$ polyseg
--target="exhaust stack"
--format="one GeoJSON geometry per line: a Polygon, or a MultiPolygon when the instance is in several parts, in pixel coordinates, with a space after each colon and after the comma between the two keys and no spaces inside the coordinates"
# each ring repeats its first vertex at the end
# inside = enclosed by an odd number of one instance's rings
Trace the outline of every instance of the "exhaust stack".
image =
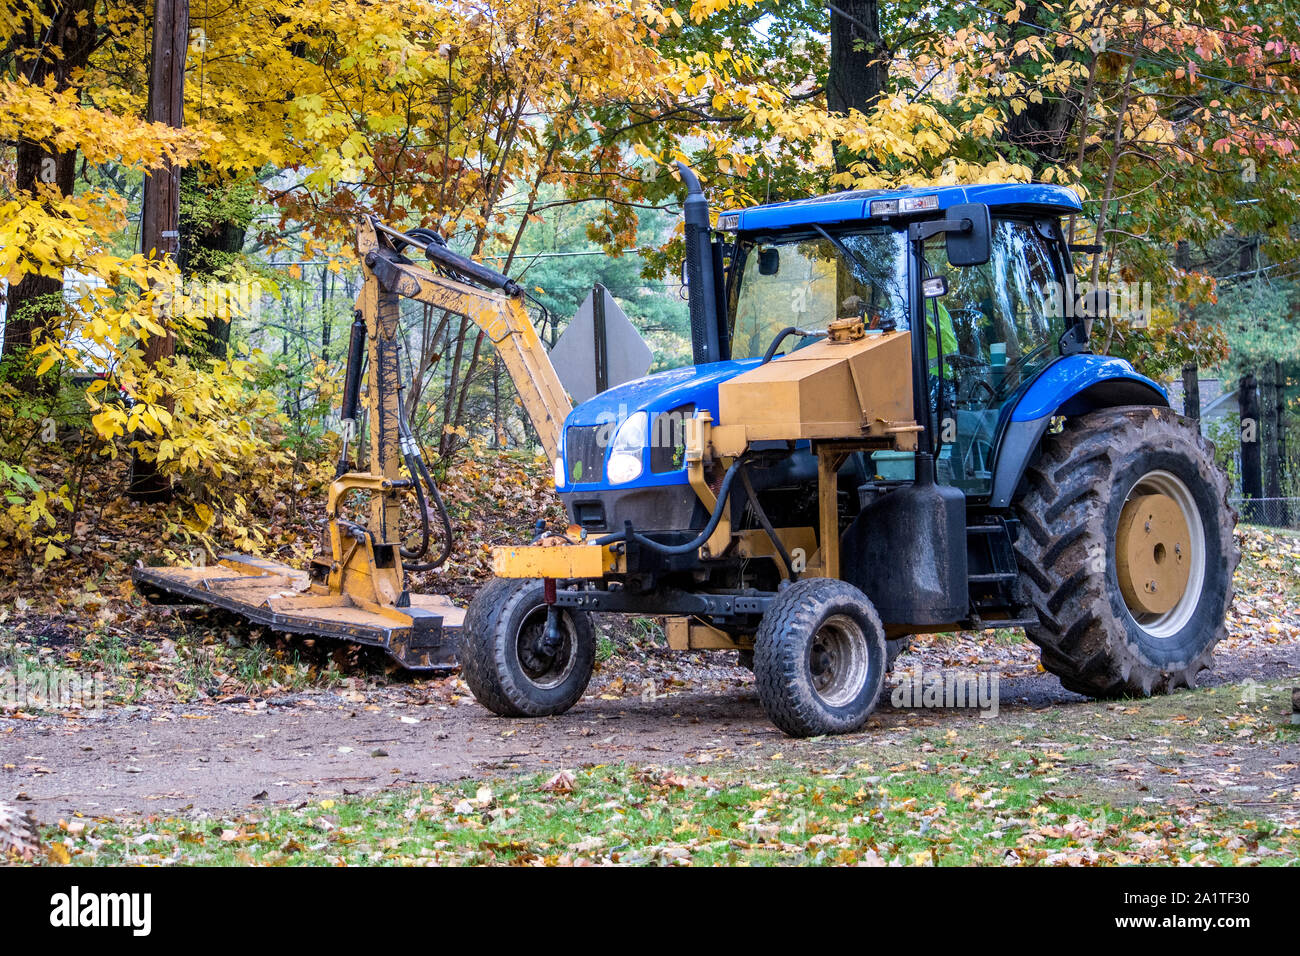
{"type": "Polygon", "coordinates": [[[688,192],[684,205],[686,271],[694,364],[699,365],[720,361],[726,357],[721,341],[719,318],[719,294],[720,256],[715,256],[708,204],[698,178],[685,163],[678,161],[677,165],[688,192]]]}

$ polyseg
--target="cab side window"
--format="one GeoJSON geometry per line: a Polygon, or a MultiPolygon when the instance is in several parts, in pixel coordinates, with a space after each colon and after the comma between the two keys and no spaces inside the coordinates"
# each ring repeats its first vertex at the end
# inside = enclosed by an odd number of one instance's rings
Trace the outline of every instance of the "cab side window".
{"type": "Polygon", "coordinates": [[[1003,219],[994,221],[993,248],[989,263],[972,267],[951,267],[947,262],[942,236],[926,244],[926,259],[930,274],[947,276],[948,295],[927,303],[927,330],[933,362],[931,398],[941,421],[936,436],[940,444],[937,470],[941,479],[975,496],[991,491],[994,437],[1001,410],[1023,385],[1057,355],[1057,343],[1065,328],[1054,293],[1060,280],[1050,249],[1031,221],[1003,219]]]}

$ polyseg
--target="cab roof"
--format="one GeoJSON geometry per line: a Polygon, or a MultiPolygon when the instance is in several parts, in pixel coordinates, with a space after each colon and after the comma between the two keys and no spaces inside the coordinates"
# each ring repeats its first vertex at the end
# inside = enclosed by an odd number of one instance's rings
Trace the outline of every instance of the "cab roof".
{"type": "Polygon", "coordinates": [[[869,204],[874,200],[929,196],[938,196],[939,211],[960,203],[979,202],[994,207],[1015,207],[1063,214],[1082,211],[1080,201],[1074,190],[1062,186],[1032,183],[1009,183],[935,187],[912,187],[900,189],[847,191],[814,198],[789,201],[725,212],[720,217],[720,228],[744,231],[759,231],[811,224],[828,225],[870,219],[869,204]]]}

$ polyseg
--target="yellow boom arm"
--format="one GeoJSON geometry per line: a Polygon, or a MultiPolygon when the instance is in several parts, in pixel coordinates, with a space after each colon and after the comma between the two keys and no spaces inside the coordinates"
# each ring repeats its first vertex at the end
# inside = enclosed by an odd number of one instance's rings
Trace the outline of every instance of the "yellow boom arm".
{"type": "MultiPolygon", "coordinates": [[[[522,304],[521,296],[486,290],[439,275],[421,266],[384,259],[380,267],[378,230],[385,228],[365,219],[359,227],[357,249],[364,266],[367,286],[425,303],[470,319],[484,332],[500,355],[548,457],[553,459],[558,453],[560,428],[572,407],[543,346],[522,304]],[[383,278],[374,271],[378,265],[383,278]]],[[[363,290],[361,308],[365,315],[363,290]]]]}
{"type": "Polygon", "coordinates": [[[357,249],[364,268],[364,284],[356,306],[366,325],[370,432],[368,470],[343,472],[331,484],[326,511],[331,555],[316,562],[323,569],[328,591],[378,611],[401,606],[405,592],[405,576],[400,551],[401,497],[421,476],[401,477],[404,454],[399,353],[400,298],[409,298],[471,319],[497,347],[545,450],[552,459],[558,454],[560,430],[571,406],[513,283],[465,259],[462,267],[503,284],[503,291],[493,291],[443,276],[409,262],[383,236],[396,238],[404,245],[420,245],[420,241],[367,218],[358,229],[357,249]],[[340,504],[355,490],[370,494],[370,523],[363,529],[340,519],[340,504]]]}

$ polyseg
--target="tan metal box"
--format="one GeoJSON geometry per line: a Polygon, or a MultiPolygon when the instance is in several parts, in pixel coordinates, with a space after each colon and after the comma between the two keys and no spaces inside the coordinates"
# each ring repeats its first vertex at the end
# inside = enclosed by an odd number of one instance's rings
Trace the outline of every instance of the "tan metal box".
{"type": "Polygon", "coordinates": [[[910,334],[906,332],[873,333],[850,341],[823,340],[733,378],[719,386],[719,426],[743,426],[748,440],[852,438],[886,434],[891,427],[912,421],[910,334]]]}

